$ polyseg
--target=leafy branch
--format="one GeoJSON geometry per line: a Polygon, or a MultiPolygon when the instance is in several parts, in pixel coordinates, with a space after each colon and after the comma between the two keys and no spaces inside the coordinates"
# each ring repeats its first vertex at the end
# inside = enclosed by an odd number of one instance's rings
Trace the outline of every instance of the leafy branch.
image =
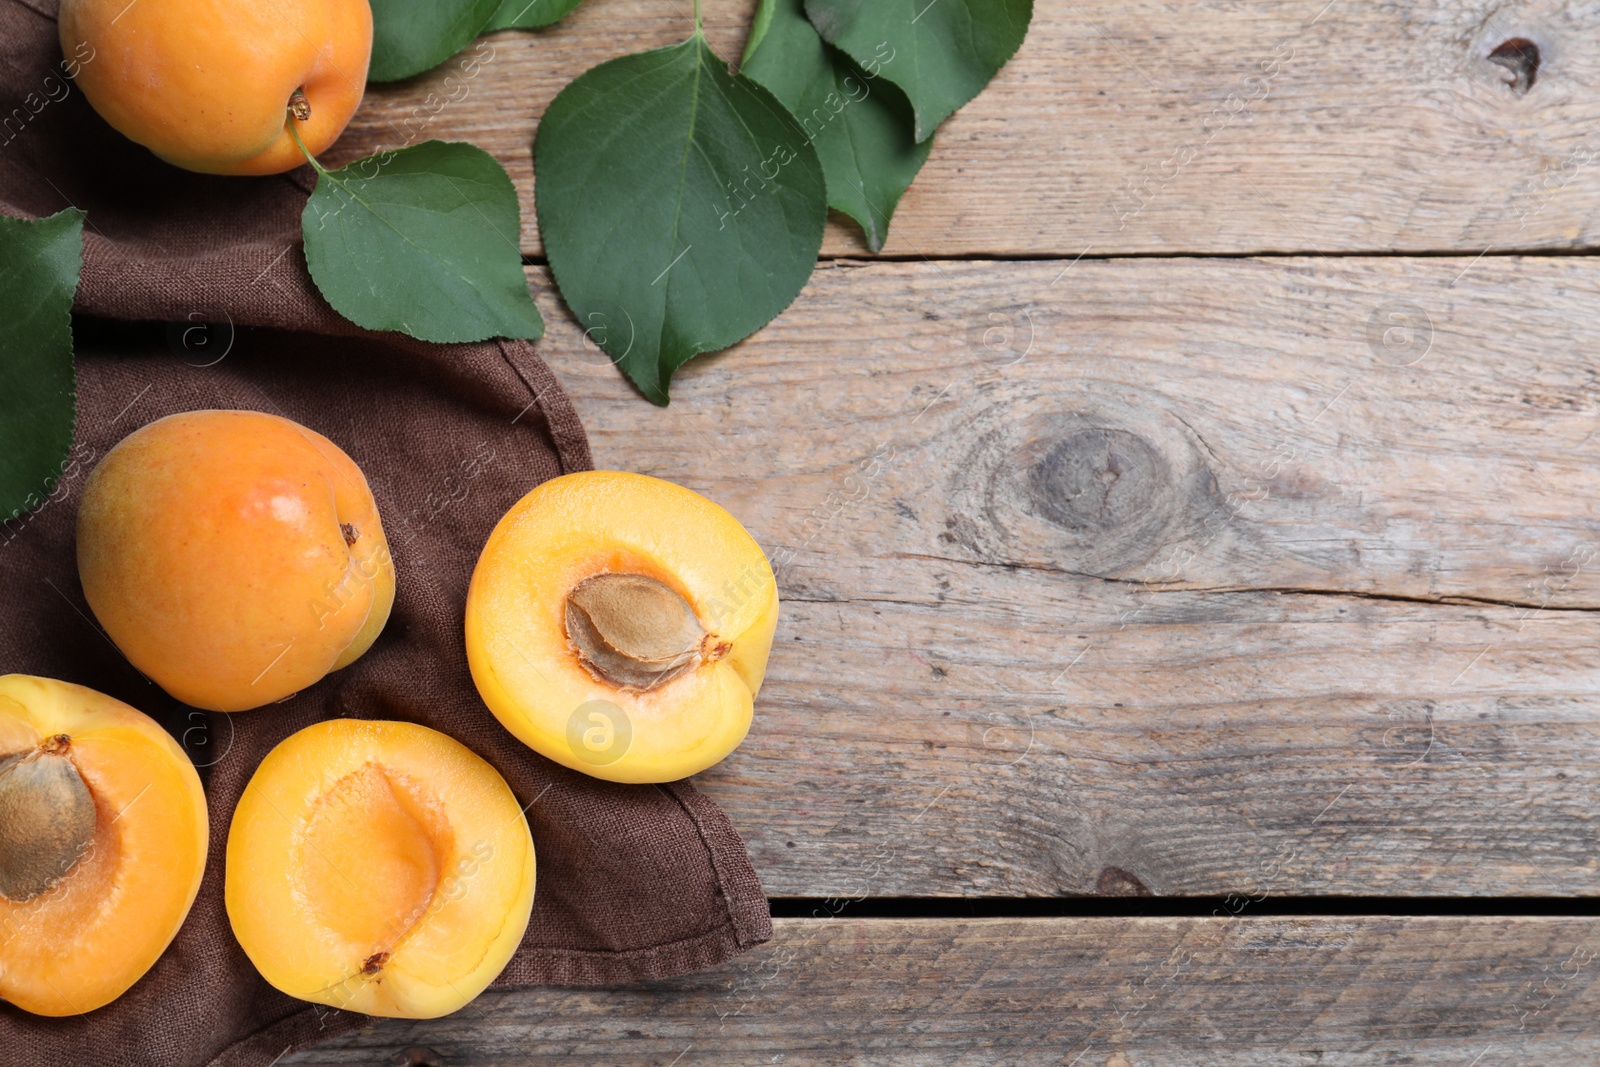
{"type": "MultiPolygon", "coordinates": [[[[1020,45],[1032,15],[1032,0],[761,0],[739,73],[730,71],[705,40],[700,0],[695,0],[692,35],[679,45],[611,60],[575,79],[550,103],[536,136],[536,204],[541,235],[560,294],[580,323],[649,400],[665,405],[673,373],[693,356],[731,346],[777,316],[799,293],[815,264],[827,207],[857,221],[872,252],[883,248],[895,208],[929,155],[935,127],[980,91],[1020,45]]],[[[315,162],[319,180],[304,217],[306,254],[313,278],[335,308],[359,324],[439,341],[539,335],[543,327],[514,258],[518,231],[516,196],[499,165],[472,146],[429,142],[329,171],[315,162]]],[[[582,0],[374,0],[373,80],[407,77],[442,62],[479,32],[546,27],[575,9],[582,0]]]]}

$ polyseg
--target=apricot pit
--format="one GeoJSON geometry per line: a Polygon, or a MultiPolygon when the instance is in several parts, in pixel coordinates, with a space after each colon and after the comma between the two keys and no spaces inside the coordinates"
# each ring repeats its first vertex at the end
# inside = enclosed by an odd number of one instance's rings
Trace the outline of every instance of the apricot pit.
{"type": "Polygon", "coordinates": [[[66,733],[45,738],[36,748],[0,757],[0,894],[15,902],[29,902],[54,884],[91,845],[95,826],[94,804],[86,785],[68,757],[71,739],[66,733]]]}
{"type": "Polygon", "coordinates": [[[646,575],[601,573],[582,580],[566,597],[566,629],[581,662],[596,678],[615,686],[649,693],[722,654],[728,649],[705,632],[687,601],[664,583],[646,575]]]}

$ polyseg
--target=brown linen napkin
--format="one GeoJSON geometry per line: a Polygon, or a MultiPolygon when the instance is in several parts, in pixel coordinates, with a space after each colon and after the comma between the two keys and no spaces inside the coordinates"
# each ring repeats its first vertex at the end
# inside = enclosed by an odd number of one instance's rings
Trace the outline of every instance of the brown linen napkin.
{"type": "Polygon", "coordinates": [[[182,741],[200,767],[211,810],[211,854],[199,896],[186,924],[161,961],[118,1002],[83,1016],[45,1020],[0,1003],[0,1062],[7,1067],[77,1067],[115,1062],[133,1067],[264,1067],[289,1048],[352,1028],[362,1017],[303,1004],[277,993],[259,978],[231,935],[222,901],[223,849],[235,802],[263,754],[309,723],[339,715],[415,721],[452,734],[495,765],[527,808],[538,854],[538,889],[530,931],[498,984],[607,984],[659,978],[713,965],[770,937],[767,906],[741,841],[722,812],[685,782],[655,788],[594,781],[537,756],[509,735],[481,704],[467,671],[462,634],[465,590],[476,555],[502,511],[541,480],[591,465],[586,437],[557,381],[527,343],[440,346],[358,330],[331,312],[310,285],[297,239],[308,176],[255,179],[210,178],[177,171],[109,130],[62,73],[51,0],[0,0],[0,107],[21,109],[0,117],[0,213],[37,217],[74,205],[87,210],[85,265],[76,305],[78,421],[73,455],[56,490],[42,508],[0,527],[0,670],[57,677],[105,691],[154,716],[182,741]],[[73,525],[84,480],[98,458],[131,430],[168,413],[209,407],[249,408],[277,413],[317,429],[349,452],[371,481],[397,565],[399,594],[387,630],[363,659],[283,704],[228,717],[178,705],[131,667],[93,621],[76,577],[73,525]]]}

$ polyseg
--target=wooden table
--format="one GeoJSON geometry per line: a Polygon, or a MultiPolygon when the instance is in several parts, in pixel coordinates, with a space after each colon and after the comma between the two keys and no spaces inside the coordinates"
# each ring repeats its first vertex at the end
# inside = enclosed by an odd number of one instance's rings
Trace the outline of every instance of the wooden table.
{"type": "MultiPolygon", "coordinates": [[[[530,144],[540,111],[567,80],[606,58],[683,38],[689,0],[593,0],[550,32],[487,37],[472,57],[368,98],[339,158],[431,137],[473,140],[503,159],[521,189],[528,271],[551,329],[541,349],[578,404],[600,466],[640,470],[694,487],[731,509],[778,561],[785,611],[755,727],[742,749],[699,781],[740,827],[779,915],[774,943],[710,973],[627,990],[495,990],[452,1019],[381,1023],[283,1060],[287,1066],[429,1061],[452,1065],[1189,1064],[1592,1065],[1600,1060],[1600,927],[1592,917],[1600,859],[1600,260],[1600,39],[1600,6],[1570,0],[1041,0],[1027,44],[988,91],[945,126],[879,257],[835,221],[816,274],[792,308],[743,345],[687,366],[665,411],[643,402],[585,339],[550,287],[533,222],[530,144]]],[[[706,0],[711,43],[736,58],[752,3],[706,0]]]]}

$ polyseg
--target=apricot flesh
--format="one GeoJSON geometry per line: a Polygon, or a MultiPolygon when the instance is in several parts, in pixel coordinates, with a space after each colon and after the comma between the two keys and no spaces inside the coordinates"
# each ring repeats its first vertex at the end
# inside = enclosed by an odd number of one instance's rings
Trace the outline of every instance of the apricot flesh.
{"type": "Polygon", "coordinates": [[[490,765],[445,734],[411,723],[338,719],[310,726],[280,743],[263,761],[239,800],[229,832],[224,895],[231,925],[244,951],[266,980],[285,994],[338,1008],[386,1017],[433,1018],[459,1009],[489,985],[509,961],[527,928],[534,896],[535,854],[526,818],[509,787],[490,765]]]}
{"type": "Polygon", "coordinates": [[[773,573],[759,546],[728,512],[688,489],[641,474],[591,470],[544,482],[511,508],[489,537],[473,575],[467,601],[466,642],[471,671],[484,702],[509,731],[542,755],[584,773],[618,782],[665,782],[689,776],[715,764],[736,748],[748,732],[777,622],[779,605],[773,573]]]}
{"type": "Polygon", "coordinates": [[[77,80],[94,109],[119,132],[176,166],[209,174],[268,175],[301,166],[306,160],[285,126],[291,98],[299,91],[310,112],[297,128],[310,153],[317,154],[335,142],[362,99],[372,42],[372,17],[368,0],[88,0],[60,0],[59,33],[64,54],[79,61],[77,80]]]}
{"type": "Polygon", "coordinates": [[[86,483],[77,529],[78,564],[85,595],[97,619],[134,666],[178,699],[196,707],[229,712],[259,707],[286,698],[358,658],[378,638],[394,598],[394,569],[371,490],[357,465],[326,437],[286,419],[251,411],[198,411],[165,417],[130,434],[105,455],[86,483]]]}
{"type": "Polygon", "coordinates": [[[150,969],[182,926],[200,886],[208,849],[207,805],[197,772],[178,744],[153,719],[109,696],[61,681],[14,674],[0,677],[0,997],[34,1014],[60,1016],[84,1013],[114,1001],[150,969]]]}

